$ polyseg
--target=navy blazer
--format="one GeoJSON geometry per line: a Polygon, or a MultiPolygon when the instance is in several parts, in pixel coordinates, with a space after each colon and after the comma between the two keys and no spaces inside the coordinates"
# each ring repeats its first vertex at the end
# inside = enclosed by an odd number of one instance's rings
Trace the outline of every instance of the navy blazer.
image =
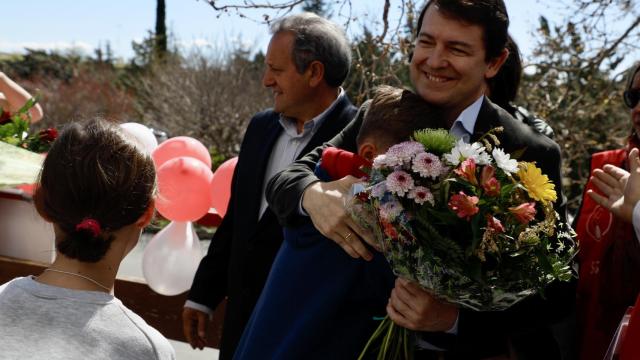
{"type": "Polygon", "coordinates": [[[333,241],[324,237],[307,218],[304,225],[293,228],[284,227],[284,241],[277,255],[265,286],[242,337],[234,356],[234,360],[273,359],[357,359],[370,337],[386,314],[385,308],[396,278],[383,255],[375,251],[373,260],[354,259],[333,241]]]}
{"type": "MultiPolygon", "coordinates": [[[[220,360],[231,358],[266,280],[274,258],[282,242],[282,228],[269,207],[259,219],[261,195],[267,164],[274,144],[283,129],[279,122],[279,114],[268,110],[257,114],[250,121],[242,143],[232,182],[231,196],[226,215],[213,237],[207,255],[202,259],[187,299],[214,309],[227,296],[227,301],[221,343],[220,360]]],[[[345,95],[334,106],[308,144],[300,153],[300,157],[329,139],[342,130],[353,119],[357,110],[345,95]]]]}

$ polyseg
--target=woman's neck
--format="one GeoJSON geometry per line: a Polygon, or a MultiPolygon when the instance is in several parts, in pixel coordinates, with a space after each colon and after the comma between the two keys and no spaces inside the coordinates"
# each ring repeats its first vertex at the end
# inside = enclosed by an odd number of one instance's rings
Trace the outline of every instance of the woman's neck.
{"type": "Polygon", "coordinates": [[[37,281],[46,284],[75,290],[96,291],[106,292],[112,294],[119,263],[119,261],[116,266],[105,258],[95,263],[82,262],[74,259],[71,259],[58,252],[55,260],[52,265],[37,277],[37,281]]]}

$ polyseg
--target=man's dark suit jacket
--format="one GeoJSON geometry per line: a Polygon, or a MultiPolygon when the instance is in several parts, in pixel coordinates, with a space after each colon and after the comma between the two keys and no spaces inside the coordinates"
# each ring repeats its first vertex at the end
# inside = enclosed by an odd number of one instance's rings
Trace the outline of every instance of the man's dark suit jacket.
{"type": "MultiPolygon", "coordinates": [[[[250,122],[242,143],[232,182],[231,196],[226,215],[213,237],[208,253],[202,260],[197,271],[187,299],[214,309],[227,296],[227,301],[221,343],[220,360],[229,359],[233,356],[235,349],[264,285],[274,258],[283,240],[283,231],[271,209],[267,208],[263,216],[259,218],[261,195],[266,169],[273,146],[283,130],[279,122],[279,114],[272,111],[265,111],[255,115],[250,122]]],[[[345,95],[335,105],[326,116],[320,127],[300,154],[300,157],[330,139],[342,130],[354,117],[357,110],[345,95]]]]}
{"type": "MultiPolygon", "coordinates": [[[[564,340],[557,340],[551,330],[552,325],[565,320],[573,311],[575,299],[575,282],[568,283],[553,283],[545,290],[545,299],[538,295],[526,299],[507,310],[499,312],[477,312],[460,309],[457,335],[450,335],[442,333],[421,333],[422,337],[433,345],[447,350],[444,355],[448,359],[479,359],[506,353],[516,353],[519,359],[555,359],[566,358],[573,345],[564,340]]],[[[492,129],[501,126],[505,131],[499,136],[502,148],[507,152],[512,153],[519,150],[525,150],[519,160],[535,161],[544,174],[548,175],[555,185],[558,197],[556,208],[564,222],[566,212],[561,183],[561,162],[559,145],[514,118],[501,108],[495,105],[485,98],[479,113],[471,140],[476,141],[483,134],[492,129]]],[[[313,169],[321,154],[323,148],[318,148],[270,180],[266,192],[270,206],[283,224],[293,226],[301,222],[297,207],[298,202],[305,188],[317,179],[313,174],[313,169]]],[[[355,139],[362,122],[362,115],[360,115],[329,143],[333,146],[353,152],[356,148],[355,139]]]]}

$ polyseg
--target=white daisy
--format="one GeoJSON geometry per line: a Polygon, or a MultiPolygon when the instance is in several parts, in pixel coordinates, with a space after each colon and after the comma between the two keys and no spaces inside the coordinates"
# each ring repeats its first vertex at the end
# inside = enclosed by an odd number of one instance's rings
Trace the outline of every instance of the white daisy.
{"type": "Polygon", "coordinates": [[[518,172],[518,162],[515,160],[510,158],[510,155],[499,148],[495,148],[492,152],[493,157],[498,167],[502,169],[505,172],[510,174],[518,172]]]}

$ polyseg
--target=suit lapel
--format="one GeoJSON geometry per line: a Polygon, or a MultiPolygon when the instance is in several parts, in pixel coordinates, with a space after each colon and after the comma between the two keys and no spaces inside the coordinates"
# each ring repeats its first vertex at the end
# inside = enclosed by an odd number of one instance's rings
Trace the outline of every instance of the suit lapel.
{"type": "Polygon", "coordinates": [[[500,127],[499,118],[496,114],[496,110],[494,109],[492,104],[487,97],[484,97],[474,128],[474,130],[471,138],[471,142],[478,141],[481,136],[485,134],[490,130],[499,126],[500,127]]]}
{"type": "Polygon", "coordinates": [[[349,116],[344,116],[345,110],[352,104],[346,95],[344,95],[335,105],[333,109],[329,112],[318,130],[313,136],[305,147],[295,159],[299,159],[314,149],[335,136],[352,120],[349,116]]]}
{"type": "Polygon", "coordinates": [[[251,207],[247,209],[248,213],[254,220],[252,223],[258,223],[259,219],[259,214],[262,196],[261,192],[267,167],[268,165],[270,156],[276,141],[283,130],[277,118],[269,121],[263,132],[256,135],[260,136],[264,136],[263,140],[256,141],[257,145],[251,155],[253,160],[250,163],[254,170],[254,174],[250,178],[253,184],[248,184],[247,188],[241,190],[250,192],[248,199],[254,199],[251,203],[251,207]]]}

